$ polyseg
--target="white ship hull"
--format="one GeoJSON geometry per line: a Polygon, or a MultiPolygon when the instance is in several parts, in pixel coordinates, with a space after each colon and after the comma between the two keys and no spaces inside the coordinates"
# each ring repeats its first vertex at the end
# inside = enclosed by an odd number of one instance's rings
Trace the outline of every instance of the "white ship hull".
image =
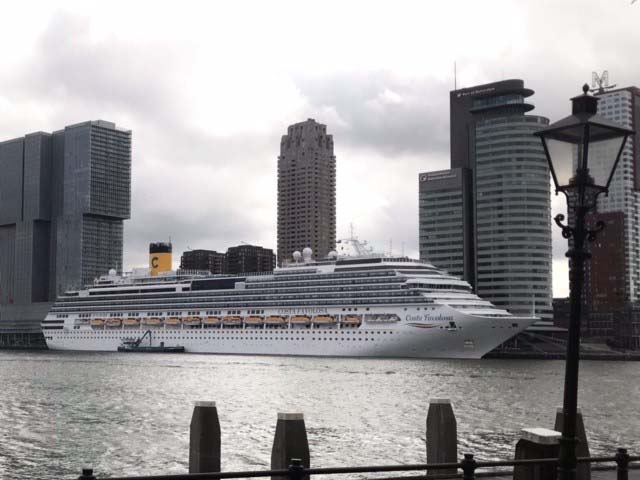
{"type": "MultiPolygon", "coordinates": [[[[478,359],[530,325],[536,319],[511,317],[505,318],[482,317],[466,315],[445,305],[435,307],[377,308],[378,313],[395,314],[400,321],[386,323],[367,321],[365,315],[361,326],[349,327],[339,325],[277,328],[246,326],[242,328],[217,327],[139,327],[93,328],[87,325],[79,326],[74,318],[66,318],[61,329],[46,331],[47,346],[53,350],[92,351],[116,351],[124,340],[140,338],[147,330],[151,330],[151,345],[182,346],[186,352],[221,354],[356,357],[429,358],[461,358],[478,359]]],[[[150,345],[148,337],[141,345],[150,345]]]]}

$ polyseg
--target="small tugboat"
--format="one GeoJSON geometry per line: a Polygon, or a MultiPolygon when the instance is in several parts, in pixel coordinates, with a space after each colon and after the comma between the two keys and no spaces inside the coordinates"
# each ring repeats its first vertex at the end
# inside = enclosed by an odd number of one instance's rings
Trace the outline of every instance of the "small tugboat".
{"type": "Polygon", "coordinates": [[[136,339],[132,338],[127,338],[123,339],[122,343],[117,349],[118,352],[158,353],[183,353],[185,350],[184,346],[165,346],[164,342],[160,342],[160,345],[152,346],[151,334],[151,330],[147,330],[142,337],[136,339]],[[141,345],[143,340],[148,336],[149,340],[149,345],[141,345]]]}

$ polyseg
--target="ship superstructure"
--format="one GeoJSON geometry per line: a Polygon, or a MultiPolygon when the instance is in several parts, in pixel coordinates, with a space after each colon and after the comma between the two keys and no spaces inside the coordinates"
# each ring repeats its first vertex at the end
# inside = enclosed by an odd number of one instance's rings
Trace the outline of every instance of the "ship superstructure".
{"type": "Polygon", "coordinates": [[[115,351],[119,346],[147,335],[155,345],[183,346],[187,352],[239,354],[445,358],[478,358],[534,323],[535,318],[516,317],[475,296],[468,283],[425,262],[374,254],[353,239],[356,255],[339,255],[334,251],[326,261],[312,261],[309,250],[294,256],[295,262],[277,269],[273,273],[238,276],[215,276],[198,272],[167,272],[154,276],[136,274],[124,277],[111,272],[83,290],[68,292],[58,298],[42,325],[49,349],[115,351]]]}

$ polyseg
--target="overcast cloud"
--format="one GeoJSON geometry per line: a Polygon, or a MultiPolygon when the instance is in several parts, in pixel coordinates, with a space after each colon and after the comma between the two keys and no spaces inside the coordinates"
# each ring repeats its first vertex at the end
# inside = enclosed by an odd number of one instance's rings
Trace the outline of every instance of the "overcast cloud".
{"type": "MultiPolygon", "coordinates": [[[[133,217],[125,223],[125,267],[145,265],[148,242],[172,238],[176,259],[187,247],[223,250],[242,241],[276,248],[276,166],[280,138],[288,125],[310,117],[326,124],[334,138],[337,160],[338,236],[347,236],[351,222],[357,235],[381,249],[417,255],[417,173],[448,168],[449,142],[448,95],[454,84],[452,62],[457,61],[459,88],[514,77],[536,91],[534,113],[556,119],[569,113],[569,100],[596,71],[609,70],[611,79],[622,86],[640,83],[638,62],[640,6],[627,0],[543,1],[329,2],[310,4],[298,2],[108,2],[65,2],[54,8],[48,2],[5,5],[0,36],[3,68],[0,72],[0,140],[39,130],[49,131],[90,119],[107,119],[133,131],[133,217]]],[[[554,294],[567,293],[566,244],[554,226],[554,294]]],[[[562,208],[562,199],[553,199],[556,212],[562,208]]]]}

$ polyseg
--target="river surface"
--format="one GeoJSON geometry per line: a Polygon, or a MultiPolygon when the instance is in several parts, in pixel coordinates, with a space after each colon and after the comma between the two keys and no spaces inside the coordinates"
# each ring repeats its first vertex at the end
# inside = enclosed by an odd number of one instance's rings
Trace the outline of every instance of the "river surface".
{"type": "MultiPolygon", "coordinates": [[[[425,424],[429,398],[451,398],[458,423],[459,453],[475,453],[481,460],[511,458],[521,427],[553,427],[556,407],[561,404],[564,365],[562,361],[454,360],[407,360],[237,356],[174,354],[19,352],[0,351],[0,479],[76,478],[83,466],[93,467],[99,475],[183,473],[188,470],[189,424],[195,400],[217,401],[222,433],[222,470],[268,469],[277,412],[304,412],[313,466],[415,463],[425,462],[425,424]]],[[[612,455],[616,446],[627,446],[632,454],[640,453],[640,363],[583,361],[581,365],[580,400],[592,453],[612,455]]]]}

